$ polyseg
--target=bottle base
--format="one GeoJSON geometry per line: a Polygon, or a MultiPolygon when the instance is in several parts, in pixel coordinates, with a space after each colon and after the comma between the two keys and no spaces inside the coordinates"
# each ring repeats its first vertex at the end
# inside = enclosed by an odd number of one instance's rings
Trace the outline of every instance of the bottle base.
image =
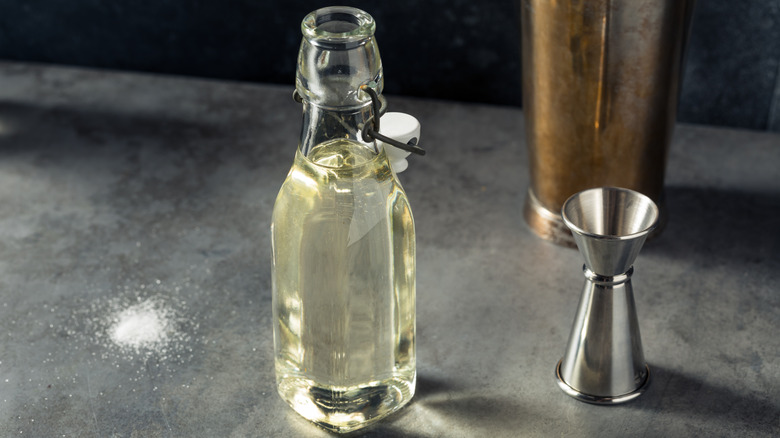
{"type": "Polygon", "coordinates": [[[298,377],[289,377],[280,379],[278,389],[280,396],[299,414],[308,420],[330,431],[341,433],[347,433],[367,426],[393,413],[408,403],[413,396],[415,388],[415,376],[410,379],[394,378],[351,387],[323,386],[317,384],[309,379],[298,377]]]}

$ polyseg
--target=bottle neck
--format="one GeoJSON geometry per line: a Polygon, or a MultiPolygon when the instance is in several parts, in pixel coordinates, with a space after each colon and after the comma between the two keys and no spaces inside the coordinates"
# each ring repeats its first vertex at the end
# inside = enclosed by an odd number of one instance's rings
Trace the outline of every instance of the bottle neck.
{"type": "Polygon", "coordinates": [[[382,64],[374,37],[375,23],[370,15],[356,8],[335,6],[319,9],[307,15],[301,25],[303,37],[299,53],[296,75],[296,91],[303,104],[303,119],[300,144],[301,151],[307,158],[318,145],[333,140],[347,140],[377,153],[377,144],[362,141],[361,129],[372,115],[371,96],[360,88],[367,84],[378,94],[382,93],[383,83],[382,64]]]}
{"type": "Polygon", "coordinates": [[[370,84],[377,93],[381,94],[383,87],[383,72],[381,60],[374,35],[375,24],[371,16],[360,10],[348,7],[327,7],[313,12],[306,16],[302,23],[303,38],[298,55],[296,74],[296,90],[303,99],[320,106],[335,107],[362,107],[370,102],[370,96],[360,90],[361,86],[370,84]]]}
{"type": "Polygon", "coordinates": [[[373,141],[369,142],[362,141],[361,129],[372,115],[371,105],[365,105],[361,107],[328,107],[315,104],[303,98],[303,120],[299,147],[302,154],[308,157],[315,147],[327,141],[334,139],[346,139],[375,153],[379,153],[377,144],[373,141]]]}

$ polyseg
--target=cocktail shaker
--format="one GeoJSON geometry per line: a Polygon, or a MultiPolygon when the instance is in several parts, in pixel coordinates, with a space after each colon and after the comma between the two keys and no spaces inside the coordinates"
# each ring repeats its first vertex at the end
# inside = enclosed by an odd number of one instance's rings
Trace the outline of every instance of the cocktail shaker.
{"type": "Polygon", "coordinates": [[[574,246],[570,231],[562,222],[560,212],[563,204],[571,195],[585,189],[602,186],[617,186],[635,190],[647,195],[661,207],[661,223],[664,218],[662,193],[667,152],[675,121],[683,53],[694,0],[521,0],[523,109],[530,166],[530,184],[524,208],[524,216],[532,230],[543,238],[569,246],[574,246]]]}

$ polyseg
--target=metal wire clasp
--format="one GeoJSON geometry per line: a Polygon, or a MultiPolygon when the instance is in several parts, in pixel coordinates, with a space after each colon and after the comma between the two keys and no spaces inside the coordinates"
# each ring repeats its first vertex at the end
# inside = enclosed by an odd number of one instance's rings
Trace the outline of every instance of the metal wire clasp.
{"type": "Polygon", "coordinates": [[[410,140],[409,143],[403,143],[399,141],[383,135],[379,133],[382,108],[382,103],[376,91],[366,84],[360,86],[360,90],[368,93],[371,98],[373,114],[367,121],[361,130],[361,134],[363,141],[368,142],[378,140],[403,150],[420,155],[425,155],[427,152],[416,144],[417,139],[410,140]]]}
{"type": "MultiPolygon", "coordinates": [[[[360,90],[368,93],[372,101],[372,111],[373,113],[361,130],[361,136],[363,141],[370,142],[378,140],[403,150],[420,155],[425,155],[427,152],[416,144],[417,139],[412,139],[407,143],[403,143],[399,141],[383,135],[379,133],[380,127],[380,118],[385,109],[382,104],[382,100],[373,88],[365,84],[360,86],[360,90]]],[[[303,99],[296,89],[293,92],[293,100],[298,103],[302,103],[303,99]]]]}

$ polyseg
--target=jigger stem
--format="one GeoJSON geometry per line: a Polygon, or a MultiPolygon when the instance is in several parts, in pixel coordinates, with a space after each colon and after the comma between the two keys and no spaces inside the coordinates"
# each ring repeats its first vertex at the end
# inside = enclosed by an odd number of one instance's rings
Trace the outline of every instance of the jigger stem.
{"type": "Polygon", "coordinates": [[[581,401],[598,404],[618,404],[634,399],[647,389],[649,382],[649,369],[644,359],[631,282],[633,267],[623,274],[612,276],[602,276],[583,266],[586,279],[575,319],[564,356],[556,367],[556,375],[559,386],[565,393],[581,401]]]}

